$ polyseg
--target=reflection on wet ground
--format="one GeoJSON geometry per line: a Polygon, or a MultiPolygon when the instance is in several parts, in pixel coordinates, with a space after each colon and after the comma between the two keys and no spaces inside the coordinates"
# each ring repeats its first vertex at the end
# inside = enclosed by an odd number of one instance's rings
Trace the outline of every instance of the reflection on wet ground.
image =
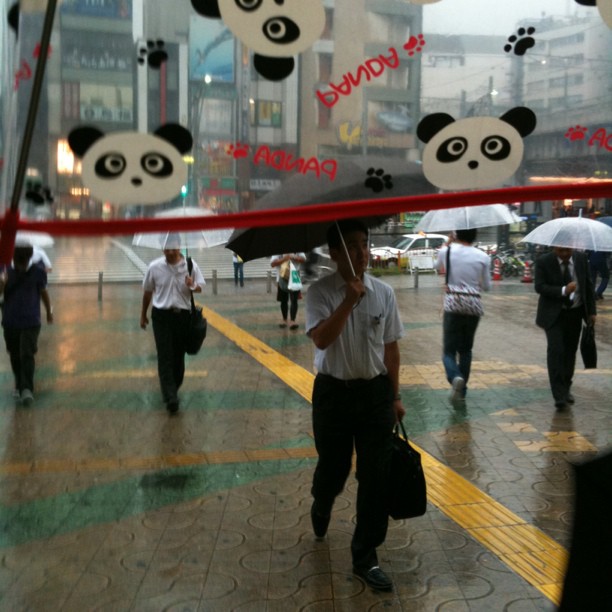
{"type": "MultiPolygon", "coordinates": [[[[368,609],[378,606],[396,610],[470,609],[552,610],[559,596],[572,515],[572,464],[611,446],[609,396],[612,384],[610,326],[612,310],[602,301],[598,325],[599,369],[585,371],[578,365],[574,387],[576,403],[568,412],[556,413],[547,383],[544,333],[533,324],[536,302],[533,285],[501,280],[486,298],[486,312],[477,334],[468,402],[462,410],[452,409],[440,359],[440,278],[422,273],[417,290],[410,275],[387,277],[395,287],[407,333],[402,343],[402,392],[408,411],[405,423],[414,442],[422,449],[430,485],[430,505],[424,518],[392,522],[379,559],[395,580],[394,593],[373,594],[351,573],[349,544],[353,526],[356,484],[353,478],[336,503],[327,541],[315,542],[309,525],[310,483],[315,460],[308,402],[312,373],[313,347],[302,331],[278,330],[278,306],[263,280],[248,280],[244,289],[220,282],[218,295],[202,294],[211,326],[203,351],[189,360],[179,416],[169,418],[160,402],[152,334],[138,329],[141,293],[139,284],[106,285],[100,302],[95,285],[52,286],[57,324],[42,329],[37,365],[36,401],[30,409],[14,405],[8,357],[2,359],[0,412],[2,561],[0,568],[0,608],[44,610],[154,610],[178,608],[185,610],[368,609]]],[[[303,322],[303,301],[297,320],[303,322]]]]}

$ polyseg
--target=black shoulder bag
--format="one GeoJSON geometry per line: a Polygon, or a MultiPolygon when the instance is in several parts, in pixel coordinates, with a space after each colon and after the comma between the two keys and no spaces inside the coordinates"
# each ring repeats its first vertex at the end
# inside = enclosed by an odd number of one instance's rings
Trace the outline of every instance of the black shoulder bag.
{"type": "Polygon", "coordinates": [[[417,517],[423,515],[426,511],[427,503],[426,482],[420,455],[409,443],[402,421],[394,429],[390,476],[389,507],[389,515],[395,520],[417,517]]]}
{"type": "MultiPolygon", "coordinates": [[[[185,343],[185,349],[187,354],[194,355],[198,353],[202,345],[207,333],[207,319],[202,315],[202,310],[196,307],[193,295],[191,291],[191,308],[189,322],[189,328],[185,343]]],[[[192,259],[188,256],[187,260],[189,276],[191,276],[193,265],[192,259]]]]}

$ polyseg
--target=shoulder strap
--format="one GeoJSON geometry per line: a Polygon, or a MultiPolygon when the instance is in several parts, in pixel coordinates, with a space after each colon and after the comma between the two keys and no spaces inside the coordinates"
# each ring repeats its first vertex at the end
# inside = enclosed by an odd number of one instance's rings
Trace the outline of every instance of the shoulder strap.
{"type": "Polygon", "coordinates": [[[445,273],[445,283],[447,286],[449,281],[450,261],[450,253],[451,249],[449,244],[447,248],[446,260],[445,273]]]}
{"type": "MultiPolygon", "coordinates": [[[[187,257],[187,263],[189,276],[192,276],[191,275],[193,268],[193,264],[192,259],[191,257],[187,257]]],[[[195,303],[193,295],[193,291],[190,290],[190,294],[191,306],[192,312],[196,310],[195,303]]]]}

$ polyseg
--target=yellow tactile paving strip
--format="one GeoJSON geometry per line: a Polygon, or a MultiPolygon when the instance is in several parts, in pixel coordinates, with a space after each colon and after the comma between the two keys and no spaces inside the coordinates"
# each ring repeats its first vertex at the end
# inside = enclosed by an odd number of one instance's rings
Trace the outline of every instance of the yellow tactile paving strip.
{"type": "MultiPolygon", "coordinates": [[[[535,587],[556,604],[560,602],[562,582],[567,559],[567,551],[551,538],[510,511],[458,474],[418,447],[414,445],[421,454],[428,484],[428,497],[430,501],[500,559],[515,572],[535,587]]],[[[310,401],[314,375],[284,357],[234,324],[204,306],[203,311],[210,324],[280,378],[304,398],[310,401]]],[[[420,375],[432,373],[428,368],[422,368],[420,375]]],[[[308,449],[294,449],[301,453],[308,449]]]]}
{"type": "Polygon", "coordinates": [[[314,376],[302,367],[296,364],[253,336],[207,307],[202,307],[203,312],[209,323],[239,347],[273,373],[305,399],[310,402],[312,394],[314,376]]]}

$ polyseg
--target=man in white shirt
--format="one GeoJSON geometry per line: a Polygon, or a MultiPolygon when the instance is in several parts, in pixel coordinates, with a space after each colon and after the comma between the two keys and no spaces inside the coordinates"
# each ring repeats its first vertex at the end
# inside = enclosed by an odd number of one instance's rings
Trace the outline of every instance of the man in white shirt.
{"type": "MultiPolygon", "coordinates": [[[[480,297],[480,291],[489,291],[491,286],[490,259],[488,255],[473,245],[477,235],[477,229],[465,229],[455,231],[455,236],[446,247],[440,250],[435,267],[439,270],[446,270],[448,263],[447,278],[447,290],[456,291],[460,293],[474,292],[472,298],[483,312],[480,297]]],[[[460,407],[464,402],[471,369],[473,343],[481,315],[452,312],[445,310],[443,316],[443,363],[448,381],[452,388],[450,399],[454,407],[460,407]]]]}
{"type": "Polygon", "coordinates": [[[316,346],[315,357],[316,377],[313,390],[313,428],[318,457],[311,492],[314,498],[311,514],[314,533],[319,539],[326,536],[334,500],[343,489],[351,468],[353,446],[357,454],[357,519],[351,545],[353,571],[375,590],[392,590],[392,581],[378,565],[376,548],[384,542],[388,525],[389,473],[394,425],[405,413],[398,391],[400,355],[398,341],[404,334],[393,290],[390,286],[365,273],[369,257],[368,230],[357,220],[346,220],[332,226],[327,234],[330,256],[337,265],[337,271],[319,280],[309,288],[306,298],[306,331],[316,346]]]}
{"type": "Polygon", "coordinates": [[[193,268],[190,275],[187,262],[180,250],[180,236],[176,234],[168,236],[163,250],[164,256],[154,260],[149,265],[143,281],[143,294],[140,327],[145,330],[149,322],[147,314],[149,306],[152,301],[152,321],[157,353],[158,372],[163,400],[170,414],[178,412],[179,407],[178,391],[183,381],[185,368],[185,339],[189,329],[191,302],[191,292],[200,293],[205,282],[197,263],[192,260],[193,268]]]}

